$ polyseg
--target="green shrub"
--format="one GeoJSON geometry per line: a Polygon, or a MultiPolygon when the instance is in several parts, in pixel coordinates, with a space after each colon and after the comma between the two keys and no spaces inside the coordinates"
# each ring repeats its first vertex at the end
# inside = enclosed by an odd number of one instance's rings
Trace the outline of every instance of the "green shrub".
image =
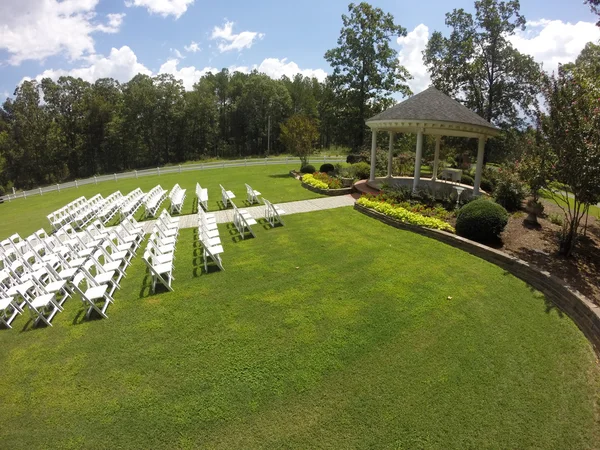
{"type": "Polygon", "coordinates": [[[494,185],[493,181],[490,180],[485,178],[482,178],[480,184],[480,188],[487,193],[492,193],[494,190],[494,185]]]}
{"type": "Polygon", "coordinates": [[[353,164],[361,162],[364,162],[364,159],[362,155],[351,154],[347,156],[346,161],[348,163],[353,164]]]}
{"type": "Polygon", "coordinates": [[[381,190],[387,201],[391,201],[396,203],[405,202],[411,200],[412,196],[412,190],[409,186],[395,185],[388,185],[384,183],[382,186],[381,190]]]}
{"type": "Polygon", "coordinates": [[[336,163],[334,167],[334,171],[337,176],[345,178],[354,178],[354,172],[351,165],[347,163],[336,163]]]}
{"type": "Polygon", "coordinates": [[[326,163],[322,164],[319,170],[319,172],[326,173],[334,172],[334,170],[335,170],[333,165],[329,163],[326,163]]]}
{"type": "Polygon", "coordinates": [[[328,185],[326,183],[315,178],[313,174],[305,174],[302,178],[302,182],[309,185],[319,189],[328,189],[328,185]]]}
{"type": "Polygon", "coordinates": [[[352,165],[352,169],[354,173],[355,178],[360,179],[369,179],[370,175],[370,166],[368,163],[364,162],[359,162],[357,163],[352,165]]]}
{"type": "Polygon", "coordinates": [[[473,186],[474,184],[474,180],[471,176],[466,174],[462,174],[461,179],[461,183],[465,185],[473,186]]]}
{"type": "Polygon", "coordinates": [[[358,204],[377,211],[404,223],[451,232],[453,233],[454,229],[451,225],[444,221],[433,217],[426,217],[420,214],[409,211],[406,209],[399,206],[394,206],[386,202],[373,200],[364,196],[356,200],[358,204]]]}
{"type": "Polygon", "coordinates": [[[309,164],[301,168],[300,172],[306,174],[311,174],[315,172],[316,172],[316,170],[314,166],[309,164]]]}
{"type": "Polygon", "coordinates": [[[460,209],[457,216],[456,227],[457,234],[471,240],[483,243],[488,243],[498,241],[503,230],[508,222],[508,213],[501,205],[484,199],[478,199],[467,204],[460,209]]]}
{"type": "Polygon", "coordinates": [[[562,227],[564,222],[563,216],[559,215],[561,214],[554,213],[550,213],[547,218],[551,221],[550,222],[554,224],[562,227]]]}
{"type": "Polygon", "coordinates": [[[520,180],[516,174],[509,170],[503,169],[498,169],[498,176],[495,188],[493,192],[493,196],[497,203],[501,205],[509,211],[515,211],[521,208],[522,201],[525,199],[526,193],[524,185],[520,180]]]}

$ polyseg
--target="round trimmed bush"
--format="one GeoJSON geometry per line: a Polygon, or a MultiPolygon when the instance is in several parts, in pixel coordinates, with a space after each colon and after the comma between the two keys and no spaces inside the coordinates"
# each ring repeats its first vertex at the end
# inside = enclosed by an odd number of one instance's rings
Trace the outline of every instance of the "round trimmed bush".
{"type": "Polygon", "coordinates": [[[355,178],[360,179],[368,179],[370,176],[370,166],[368,163],[364,162],[358,162],[360,163],[353,164],[352,167],[352,171],[354,172],[355,178]]]}
{"type": "Polygon", "coordinates": [[[508,221],[508,213],[501,205],[484,199],[478,199],[467,204],[460,209],[457,216],[456,227],[456,233],[460,236],[482,243],[497,242],[508,221]]]}
{"type": "Polygon", "coordinates": [[[314,166],[310,164],[307,164],[301,168],[300,172],[306,174],[311,174],[316,172],[316,170],[314,166]]]}
{"type": "Polygon", "coordinates": [[[335,169],[333,165],[334,164],[327,163],[325,163],[321,165],[319,171],[323,173],[329,173],[334,171],[335,169]]]}

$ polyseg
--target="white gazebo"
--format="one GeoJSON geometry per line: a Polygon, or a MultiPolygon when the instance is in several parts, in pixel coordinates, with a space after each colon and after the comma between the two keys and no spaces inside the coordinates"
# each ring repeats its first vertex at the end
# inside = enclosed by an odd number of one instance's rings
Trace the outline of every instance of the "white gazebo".
{"type": "Polygon", "coordinates": [[[471,190],[473,195],[479,195],[483,164],[485,143],[488,138],[498,135],[499,129],[463,105],[433,87],[427,89],[388,109],[366,121],[367,126],[372,130],[371,165],[369,185],[376,187],[384,181],[412,182],[413,191],[425,184],[435,190],[442,184],[437,180],[440,146],[442,136],[454,136],[478,139],[478,151],[474,186],[462,186],[466,189],[471,190]],[[392,165],[394,137],[396,133],[415,133],[417,137],[414,178],[392,178],[392,165]],[[379,179],[375,179],[375,167],[377,140],[377,132],[389,132],[388,170],[387,177],[379,179]],[[431,180],[421,180],[420,175],[423,141],[424,134],[434,135],[436,139],[433,175],[431,180]]]}

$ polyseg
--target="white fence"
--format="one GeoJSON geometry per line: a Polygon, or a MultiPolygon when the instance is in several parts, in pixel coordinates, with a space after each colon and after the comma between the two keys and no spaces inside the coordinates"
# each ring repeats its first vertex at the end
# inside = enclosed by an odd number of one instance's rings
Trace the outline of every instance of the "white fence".
{"type": "MultiPolygon", "coordinates": [[[[21,198],[25,199],[30,196],[47,194],[81,186],[109,181],[117,181],[125,179],[136,178],[147,176],[156,176],[193,171],[235,167],[245,167],[290,164],[295,164],[299,162],[297,157],[272,157],[271,158],[251,159],[243,159],[211,162],[173,166],[159,167],[151,169],[137,170],[117,174],[96,176],[90,178],[36,188],[26,191],[20,191],[0,197],[1,200],[10,202],[21,198]]],[[[311,164],[315,164],[343,162],[347,159],[343,156],[324,156],[313,158],[311,164]]]]}

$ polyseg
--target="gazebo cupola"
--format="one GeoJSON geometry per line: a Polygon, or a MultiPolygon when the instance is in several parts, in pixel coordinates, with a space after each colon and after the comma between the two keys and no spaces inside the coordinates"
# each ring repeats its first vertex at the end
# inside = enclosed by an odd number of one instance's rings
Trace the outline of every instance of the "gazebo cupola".
{"type": "Polygon", "coordinates": [[[388,179],[392,178],[392,168],[393,146],[395,133],[415,133],[417,137],[413,190],[416,190],[421,182],[420,175],[423,141],[423,135],[428,134],[436,137],[433,177],[430,182],[435,187],[439,162],[440,145],[442,136],[455,136],[479,139],[475,179],[473,188],[473,195],[479,195],[480,184],[482,175],[485,143],[486,139],[499,135],[499,129],[460,103],[433,87],[431,87],[367,120],[366,124],[372,131],[371,166],[369,184],[376,184],[375,171],[377,132],[389,132],[388,179]]]}

